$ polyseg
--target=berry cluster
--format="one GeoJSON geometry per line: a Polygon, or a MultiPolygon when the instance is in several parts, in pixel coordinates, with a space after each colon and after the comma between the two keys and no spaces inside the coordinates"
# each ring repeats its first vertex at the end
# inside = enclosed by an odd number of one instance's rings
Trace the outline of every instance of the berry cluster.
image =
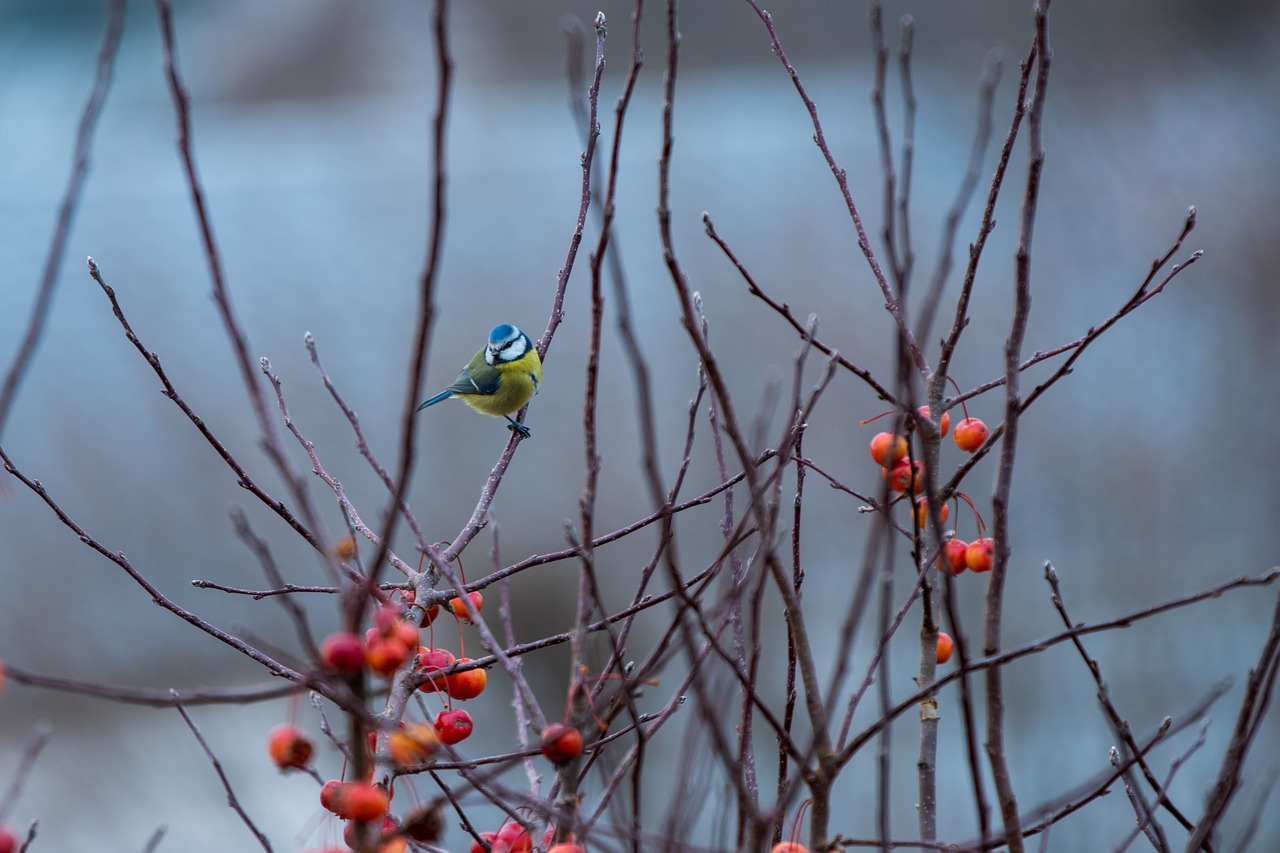
{"type": "MultiPolygon", "coordinates": [[[[475,726],[469,713],[453,704],[482,696],[488,681],[486,670],[444,648],[419,645],[423,626],[430,626],[441,610],[436,604],[424,609],[420,625],[407,614],[417,612],[393,601],[385,601],[374,609],[370,626],[363,635],[343,630],[327,636],[319,649],[319,662],[326,671],[349,678],[365,672],[388,678],[401,679],[400,683],[440,698],[444,706],[431,721],[401,721],[381,738],[378,731],[367,732],[367,748],[372,759],[399,772],[414,772],[431,763],[442,745],[453,746],[469,738],[475,726]]],[[[320,789],[319,802],[326,811],[347,822],[343,840],[355,850],[357,825],[366,828],[366,843],[372,840],[378,853],[402,853],[410,842],[438,842],[443,832],[443,819],[438,808],[421,808],[400,819],[389,813],[394,791],[389,782],[379,784],[368,777],[356,780],[330,779],[320,789]]],[[[300,727],[287,723],[272,730],[267,740],[270,759],[281,770],[308,769],[316,748],[300,727]]],[[[583,753],[583,733],[566,723],[551,723],[541,733],[539,749],[556,766],[567,764],[583,753]]],[[[495,832],[482,832],[471,850],[495,853],[522,853],[534,849],[528,828],[517,822],[507,822],[495,832]]],[[[483,607],[483,596],[477,591],[448,601],[448,610],[458,622],[470,624],[483,607]]],[[[585,853],[585,849],[572,841],[553,844],[554,830],[549,830],[541,848],[553,853],[585,853]]],[[[402,593],[404,603],[413,603],[413,593],[402,593]]]]}
{"type": "MultiPolygon", "coordinates": [[[[924,462],[912,457],[907,437],[898,433],[880,432],[871,439],[869,450],[871,457],[881,468],[882,475],[892,491],[902,494],[921,495],[913,503],[915,525],[920,529],[927,527],[929,507],[927,500],[921,493],[924,489],[924,462]]],[[[994,551],[994,539],[983,536],[968,543],[949,532],[938,561],[938,568],[954,576],[967,570],[977,573],[985,572],[991,569],[994,551]]],[[[969,416],[966,409],[964,418],[957,423],[953,435],[956,446],[967,453],[974,453],[984,446],[990,434],[989,429],[981,419],[969,416]]],[[[937,638],[936,662],[941,665],[950,659],[954,650],[954,640],[949,634],[939,631],[937,638]]],[[[784,842],[775,846],[770,853],[808,853],[804,847],[795,842],[784,842]]],[[[950,416],[944,411],[936,425],[939,437],[946,437],[950,427],[950,416]]],[[[980,530],[985,530],[985,525],[969,497],[957,491],[956,497],[965,501],[973,509],[980,530]]],[[[938,522],[945,523],[949,517],[949,507],[944,503],[938,510],[938,522]]],[[[930,422],[929,407],[923,406],[917,410],[918,417],[930,422]]],[[[860,422],[864,424],[891,413],[887,412],[860,422]]]]}

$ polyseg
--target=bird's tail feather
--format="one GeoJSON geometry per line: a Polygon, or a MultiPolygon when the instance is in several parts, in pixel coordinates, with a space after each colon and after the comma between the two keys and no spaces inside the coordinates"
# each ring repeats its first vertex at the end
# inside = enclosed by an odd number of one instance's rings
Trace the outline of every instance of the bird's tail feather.
{"type": "Polygon", "coordinates": [[[418,407],[417,411],[424,409],[450,397],[453,396],[453,392],[449,390],[446,390],[432,397],[424,402],[418,407]]]}

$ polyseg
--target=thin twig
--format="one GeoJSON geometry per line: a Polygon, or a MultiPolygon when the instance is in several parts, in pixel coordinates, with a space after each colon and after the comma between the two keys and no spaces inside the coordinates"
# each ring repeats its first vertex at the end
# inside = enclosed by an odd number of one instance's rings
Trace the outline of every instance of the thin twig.
{"type": "Polygon", "coordinates": [[[788,73],[797,92],[809,113],[814,130],[814,139],[837,183],[857,235],[858,245],[864,256],[885,300],[885,307],[894,319],[899,333],[903,336],[916,368],[922,374],[929,373],[924,354],[918,345],[906,319],[904,307],[883,273],[878,259],[871,245],[850,189],[846,171],[838,165],[827,143],[816,105],[801,82],[799,75],[788,58],[774,26],[772,16],[760,7],[756,0],[746,0],[764,24],[771,40],[774,52],[788,73]]]}
{"type": "Polygon", "coordinates": [[[94,81],[80,118],[74,149],[71,173],[62,197],[33,306],[13,362],[0,384],[0,437],[4,433],[19,387],[34,356],[46,324],[67,241],[88,173],[93,138],[111,84],[115,59],[122,35],[126,0],[110,0],[102,40],[97,57],[94,81]]]}
{"type": "Polygon", "coordinates": [[[256,826],[239,802],[219,760],[210,747],[198,727],[191,718],[176,691],[172,691],[173,703],[211,763],[226,793],[228,804],[239,816],[242,821],[258,841],[262,848],[270,853],[272,848],[267,838],[256,826]]]}
{"type": "MultiPolygon", "coordinates": [[[[1162,790],[1148,762],[1140,755],[1129,725],[1112,702],[1108,686],[1102,676],[1100,667],[1096,660],[1089,655],[1079,637],[1072,637],[1073,644],[1093,677],[1097,691],[1097,698],[1113,730],[1121,740],[1129,756],[1136,758],[1137,765],[1150,786],[1157,791],[1162,790]]],[[[1066,628],[1071,628],[1073,623],[1067,612],[1056,570],[1051,563],[1045,562],[1045,576],[1052,590],[1051,600],[1066,628]]],[[[1193,829],[1193,823],[1163,794],[1156,806],[1162,806],[1187,830],[1193,829]]],[[[1163,839],[1163,833],[1150,815],[1146,818],[1151,821],[1153,830],[1163,839]]],[[[1167,839],[1162,842],[1167,848],[1167,839]]]]}
{"type": "Polygon", "coordinates": [[[89,274],[97,282],[110,302],[113,313],[124,330],[126,338],[150,365],[164,387],[164,395],[175,403],[217,453],[236,475],[238,485],[248,490],[279,516],[316,549],[322,549],[322,545],[315,534],[281,501],[270,496],[251,478],[245,469],[179,394],[161,364],[159,357],[145,347],[137,336],[119,304],[114,288],[106,283],[95,260],[90,256],[87,260],[89,274]]]}
{"type": "Polygon", "coordinates": [[[38,756],[51,739],[52,729],[48,723],[42,721],[37,724],[29,736],[22,750],[18,765],[11,775],[8,785],[0,796],[0,823],[4,822],[15,805],[32,771],[38,756]]]}
{"type": "Polygon", "coordinates": [[[1241,771],[1255,736],[1262,726],[1276,686],[1277,674],[1280,670],[1280,596],[1278,596],[1269,630],[1260,650],[1257,663],[1251,668],[1230,742],[1225,750],[1221,767],[1207,797],[1205,809],[1189,839],[1186,848],[1189,853],[1197,853],[1209,839],[1239,788],[1241,771]]]}
{"type": "Polygon", "coordinates": [[[1015,660],[1038,653],[1076,637],[1128,627],[1139,621],[1220,596],[1226,591],[1271,585],[1280,579],[1280,568],[1273,568],[1263,575],[1240,577],[1191,594],[1150,606],[1110,620],[1076,626],[1069,630],[996,654],[972,660],[966,670],[956,669],[941,676],[935,684],[927,689],[917,691],[901,700],[894,706],[889,716],[876,720],[847,742],[839,754],[839,761],[842,766],[890,721],[911,708],[930,692],[936,690],[961,677],[964,672],[978,672],[995,667],[1002,667],[1015,660]]]}
{"type": "MultiPolygon", "coordinates": [[[[122,703],[160,708],[173,707],[172,688],[161,689],[133,688],[104,683],[39,674],[5,663],[6,675],[15,682],[39,688],[72,693],[122,703]]],[[[177,690],[182,702],[189,706],[226,704],[243,705],[276,699],[296,693],[300,689],[297,684],[273,684],[219,688],[189,688],[177,690]]]]}

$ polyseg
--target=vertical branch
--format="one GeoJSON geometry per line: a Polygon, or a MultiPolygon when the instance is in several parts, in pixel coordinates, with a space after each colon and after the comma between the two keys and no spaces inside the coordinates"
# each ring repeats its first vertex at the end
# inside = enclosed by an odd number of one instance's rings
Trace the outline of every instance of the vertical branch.
{"type": "Polygon", "coordinates": [[[901,267],[901,278],[904,291],[909,283],[914,265],[914,252],[912,248],[911,227],[909,212],[914,160],[917,101],[914,91],[911,70],[911,54],[915,30],[913,17],[904,14],[901,24],[901,39],[898,53],[904,105],[903,128],[902,176],[898,200],[898,219],[901,237],[899,263],[901,267]]]}
{"type": "Polygon", "coordinates": [[[80,118],[75,144],[72,169],[61,201],[32,310],[13,362],[0,385],[0,435],[2,435],[22,380],[34,355],[46,323],[66,244],[88,172],[90,150],[94,134],[111,84],[114,64],[122,34],[126,0],[112,0],[108,10],[102,41],[97,58],[94,82],[80,118]]]}
{"type": "Polygon", "coordinates": [[[432,207],[425,264],[419,277],[417,321],[409,355],[409,374],[404,396],[399,467],[395,478],[396,488],[386,514],[387,524],[380,548],[370,566],[371,580],[376,582],[398,516],[394,510],[402,503],[415,451],[415,414],[426,370],[429,338],[435,311],[434,299],[443,249],[447,197],[446,193],[447,125],[451,105],[454,65],[450,50],[447,21],[448,0],[435,0],[432,17],[432,33],[437,65],[436,107],[432,120],[431,146],[432,150],[432,207]]]}
{"type": "MultiPolygon", "coordinates": [[[[601,237],[601,247],[591,259],[591,326],[583,406],[583,431],[586,478],[580,503],[581,535],[578,551],[581,564],[575,624],[570,646],[570,720],[585,721],[589,715],[590,694],[586,689],[577,689],[585,669],[582,645],[594,599],[594,519],[600,460],[598,452],[596,418],[598,398],[598,381],[604,302],[600,264],[600,256],[607,244],[606,230],[601,237]]],[[[597,111],[599,89],[605,63],[606,18],[601,11],[594,20],[596,35],[595,70],[588,97],[589,106],[587,149],[593,150],[599,134],[597,111]]],[[[578,780],[583,758],[579,755],[571,761],[563,763],[557,769],[558,792],[555,803],[561,814],[575,814],[578,797],[578,780]]],[[[561,819],[556,827],[556,841],[568,841],[572,821],[561,819]]]]}
{"type": "MultiPolygon", "coordinates": [[[[1001,446],[993,502],[994,561],[986,593],[984,643],[984,654],[990,656],[1000,651],[1004,585],[1010,561],[1010,496],[1022,407],[1020,395],[1020,361],[1031,305],[1031,248],[1044,155],[1042,140],[1043,120],[1051,52],[1048,42],[1047,15],[1049,0],[1037,0],[1035,11],[1037,75],[1028,114],[1028,173],[1022,207],[1016,256],[1014,307],[1010,331],[1005,343],[1005,432],[1001,446]]],[[[985,672],[987,714],[986,747],[1005,829],[1005,839],[1011,853],[1023,853],[1024,844],[1016,797],[1010,775],[1004,740],[1004,696],[1001,667],[992,667],[985,672]]]]}
{"type": "MultiPolygon", "coordinates": [[[[881,644],[878,668],[879,677],[877,685],[881,715],[887,718],[891,709],[890,690],[892,673],[888,653],[893,617],[893,570],[895,537],[889,536],[884,539],[880,573],[879,617],[878,632],[881,644]]],[[[876,813],[878,836],[884,851],[889,851],[888,842],[891,837],[890,807],[891,771],[892,725],[885,725],[878,738],[877,753],[876,813]]],[[[888,487],[885,483],[881,488],[882,503],[887,504],[888,487]]]]}
{"type": "Polygon", "coordinates": [[[888,60],[888,48],[884,33],[882,4],[877,0],[870,0],[868,14],[874,57],[874,82],[871,97],[881,157],[883,219],[882,232],[889,267],[897,290],[900,294],[904,287],[905,274],[896,242],[897,234],[895,214],[895,203],[897,178],[894,163],[885,102],[885,95],[888,60]]]}
{"type": "MultiPolygon", "coordinates": [[[[437,65],[437,99],[432,124],[432,209],[425,266],[419,278],[417,323],[411,347],[402,413],[399,465],[394,481],[395,487],[383,516],[386,520],[381,539],[367,569],[368,581],[348,594],[345,622],[347,630],[358,633],[364,608],[377,584],[400,514],[395,510],[402,504],[414,458],[416,445],[415,414],[426,369],[429,335],[435,311],[434,298],[442,254],[446,209],[446,129],[452,93],[453,63],[449,50],[447,20],[448,0],[435,0],[432,17],[432,33],[437,65]]],[[[366,750],[362,748],[363,724],[352,714],[349,737],[354,759],[353,774],[360,779],[366,771],[366,750]]],[[[365,701],[365,685],[362,671],[349,678],[349,686],[361,701],[365,701]]]]}
{"type": "MultiPolygon", "coordinates": [[[[782,725],[783,731],[778,743],[778,769],[776,801],[782,803],[788,787],[788,743],[790,739],[796,706],[796,668],[797,658],[794,638],[788,632],[784,709],[782,725]]],[[[792,581],[798,597],[800,595],[805,577],[801,562],[801,526],[805,471],[802,442],[805,430],[801,429],[796,432],[793,454],[796,460],[796,489],[793,505],[792,534],[791,539],[792,581]]],[[[782,830],[782,821],[774,827],[773,843],[781,842],[782,830]]]]}
{"type": "MultiPolygon", "coordinates": [[[[1039,48],[1038,37],[1034,37],[1027,56],[1020,64],[1020,78],[1011,123],[1001,148],[996,168],[989,185],[986,202],[977,235],[969,247],[969,258],[960,292],[957,299],[951,327],[943,341],[933,380],[939,389],[943,387],[950,363],[961,334],[968,323],[967,310],[977,272],[986,243],[995,226],[995,206],[1001,192],[1014,146],[1026,112],[1026,97],[1039,48]]],[[[939,277],[935,277],[934,289],[940,288],[939,277]]]]}
{"type": "Polygon", "coordinates": [[[945,590],[943,598],[954,644],[960,683],[960,701],[971,787],[980,837],[987,838],[990,816],[981,763],[974,695],[973,678],[969,670],[969,640],[960,622],[953,592],[955,586],[949,575],[944,573],[943,579],[945,590]]]}
{"type": "MultiPolygon", "coordinates": [[[[619,337],[634,375],[646,477],[655,509],[666,504],[657,462],[657,445],[648,368],[632,327],[625,277],[613,227],[624,121],[644,61],[639,39],[644,0],[636,0],[632,14],[631,59],[622,93],[615,105],[615,122],[603,202],[595,207],[601,223],[599,241],[590,258],[594,304],[603,298],[600,289],[603,261],[608,261],[616,308],[619,337]]],[[[581,94],[580,50],[572,50],[569,75],[575,112],[582,124],[588,148],[592,147],[592,136],[599,134],[598,95],[603,56],[597,52],[597,71],[590,91],[590,106],[583,106],[581,94]]],[[[627,835],[634,851],[638,853],[643,824],[641,771],[644,766],[646,736],[643,727],[637,725],[630,804],[630,830],[627,835]]],[[[609,636],[613,646],[610,668],[621,663],[624,657],[623,640],[610,630],[609,636]]],[[[638,713],[630,687],[625,684],[619,693],[633,717],[638,721],[638,713]]],[[[593,308],[593,357],[598,358],[599,331],[593,308]]],[[[649,576],[647,571],[636,587],[642,592],[649,576]]],[[[670,535],[670,519],[663,523],[664,535],[670,535]]],[[[570,673],[571,684],[581,677],[577,671],[570,673]]],[[[584,704],[590,697],[585,689],[580,692],[584,704]]],[[[599,590],[592,586],[598,599],[599,590]]],[[[590,545],[590,536],[583,540],[590,545]]]]}

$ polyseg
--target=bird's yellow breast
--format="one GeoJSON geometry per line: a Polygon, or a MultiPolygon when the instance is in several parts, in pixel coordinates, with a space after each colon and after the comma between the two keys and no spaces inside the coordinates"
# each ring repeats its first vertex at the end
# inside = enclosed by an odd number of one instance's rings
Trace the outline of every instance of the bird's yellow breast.
{"type": "Polygon", "coordinates": [[[542,376],[541,361],[535,348],[530,348],[522,357],[513,361],[484,366],[488,370],[495,371],[499,377],[496,390],[491,394],[461,394],[457,395],[475,410],[485,414],[501,417],[512,415],[521,409],[537,392],[542,376]]]}

